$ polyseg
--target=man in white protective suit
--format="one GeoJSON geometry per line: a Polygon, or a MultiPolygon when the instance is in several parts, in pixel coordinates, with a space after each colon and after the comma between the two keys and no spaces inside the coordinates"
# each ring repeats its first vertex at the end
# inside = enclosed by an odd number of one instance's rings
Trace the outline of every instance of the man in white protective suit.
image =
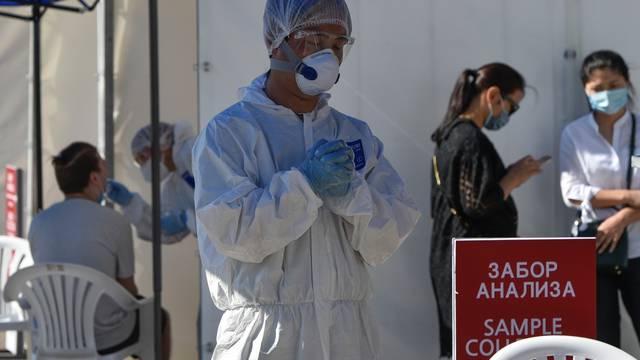
{"type": "MultiPolygon", "coordinates": [[[[162,243],[167,244],[177,243],[191,233],[196,234],[194,202],[194,180],[191,169],[192,163],[192,149],[195,139],[195,135],[190,125],[184,121],[174,124],[160,123],[160,141],[161,153],[160,168],[162,213],[161,218],[162,243]]],[[[113,180],[109,180],[106,193],[107,198],[121,207],[123,213],[135,227],[138,237],[147,241],[152,241],[152,207],[139,194],[131,192],[125,185],[113,180]]],[[[151,125],[138,129],[131,142],[131,155],[146,181],[151,183],[151,125]]]]}
{"type": "Polygon", "coordinates": [[[271,69],[243,90],[242,100],[215,117],[197,137],[193,151],[197,229],[201,257],[214,304],[225,312],[219,326],[213,359],[333,360],[382,358],[374,317],[367,302],[373,294],[367,265],[377,265],[388,259],[413,230],[420,216],[417,206],[407,193],[400,177],[383,155],[383,145],[364,122],[342,114],[329,106],[327,91],[338,81],[340,64],[352,42],[350,13],[344,0],[267,0],[264,18],[264,34],[271,61],[271,69]]]}

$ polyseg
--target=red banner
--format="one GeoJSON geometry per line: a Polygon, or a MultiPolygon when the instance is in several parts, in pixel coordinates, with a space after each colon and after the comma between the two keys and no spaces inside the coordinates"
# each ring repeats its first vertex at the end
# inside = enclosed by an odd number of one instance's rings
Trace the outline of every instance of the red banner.
{"type": "Polygon", "coordinates": [[[568,335],[592,338],[596,336],[595,279],[596,262],[595,239],[569,238],[568,239],[458,239],[454,241],[453,288],[454,358],[459,360],[468,359],[488,359],[502,348],[519,339],[545,335],[568,335]]]}
{"type": "Polygon", "coordinates": [[[19,169],[8,165],[5,168],[5,235],[19,237],[21,236],[21,217],[20,194],[21,190],[20,181],[21,174],[19,169]]]}

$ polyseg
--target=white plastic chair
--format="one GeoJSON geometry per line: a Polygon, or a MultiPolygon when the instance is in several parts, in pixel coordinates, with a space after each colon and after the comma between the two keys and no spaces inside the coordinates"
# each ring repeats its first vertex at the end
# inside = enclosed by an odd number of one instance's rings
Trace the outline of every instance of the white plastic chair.
{"type": "Polygon", "coordinates": [[[550,336],[542,336],[523,339],[506,346],[494,355],[490,360],[546,360],[548,356],[554,356],[558,360],[563,360],[568,356],[573,356],[574,360],[586,359],[595,360],[638,360],[625,352],[613,346],[596,340],[580,337],[556,335],[550,336]]]}
{"type": "MultiPolygon", "coordinates": [[[[28,321],[26,320],[24,312],[17,303],[8,303],[0,296],[0,332],[5,332],[5,346],[11,353],[15,354],[15,358],[26,358],[24,353],[23,332],[28,329],[28,321]]],[[[0,236],[0,295],[1,295],[4,288],[10,276],[14,274],[19,269],[33,265],[29,242],[25,239],[7,236],[0,236]]],[[[8,357],[0,356],[0,359],[8,357]]]]}
{"type": "Polygon", "coordinates": [[[30,327],[32,334],[33,359],[41,360],[68,359],[99,359],[120,360],[134,354],[145,360],[154,359],[153,336],[153,299],[138,300],[113,279],[98,271],[87,267],[70,264],[38,264],[15,273],[9,280],[5,288],[4,297],[6,301],[18,301],[27,312],[31,320],[30,327]],[[139,342],[117,352],[106,355],[99,355],[96,349],[94,329],[94,318],[99,299],[104,295],[110,297],[122,308],[129,311],[139,310],[139,342]]]}

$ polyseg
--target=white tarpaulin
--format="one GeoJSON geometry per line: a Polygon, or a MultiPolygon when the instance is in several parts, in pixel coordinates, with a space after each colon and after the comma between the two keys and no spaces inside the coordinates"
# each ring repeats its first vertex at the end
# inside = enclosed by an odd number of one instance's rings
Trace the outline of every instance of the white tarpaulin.
{"type": "MultiPolygon", "coordinates": [[[[4,189],[4,169],[7,164],[15,165],[26,171],[28,163],[27,154],[29,139],[28,133],[29,121],[28,87],[30,41],[30,24],[26,22],[5,18],[0,18],[0,34],[2,34],[2,41],[0,41],[0,84],[4,84],[0,89],[0,170],[1,174],[0,179],[0,233],[4,233],[4,208],[5,204],[4,189]]],[[[22,204],[26,204],[25,198],[22,204]]]]}
{"type": "MultiPolygon", "coordinates": [[[[151,185],[143,180],[138,168],[134,166],[130,151],[130,141],[138,129],[150,123],[148,15],[146,1],[132,0],[122,0],[115,3],[115,109],[115,178],[130,187],[131,191],[139,192],[149,202],[151,197],[151,185]]],[[[195,1],[176,2],[169,0],[161,0],[159,4],[160,112],[162,122],[188,121],[197,131],[197,79],[194,67],[196,60],[196,42],[195,1]]],[[[180,243],[163,247],[163,307],[167,309],[171,317],[174,359],[197,359],[197,316],[200,293],[199,286],[199,259],[195,237],[189,236],[180,243]]],[[[142,293],[148,296],[153,295],[152,278],[152,247],[150,242],[136,241],[136,280],[142,293]]]]}
{"type": "MultiPolygon", "coordinates": [[[[27,155],[28,151],[29,135],[28,131],[29,125],[28,89],[29,57],[30,42],[29,37],[29,23],[20,21],[0,18],[0,33],[4,37],[0,44],[0,84],[8,84],[0,87],[0,234],[4,234],[5,226],[5,178],[4,173],[5,165],[12,164],[26,171],[28,164],[27,155]]],[[[6,334],[6,348],[15,353],[16,340],[14,332],[6,334]]],[[[22,197],[22,204],[26,206],[26,197],[22,197]]],[[[27,189],[25,183],[22,189],[27,189]]],[[[22,216],[28,212],[24,210],[22,216]]]]}

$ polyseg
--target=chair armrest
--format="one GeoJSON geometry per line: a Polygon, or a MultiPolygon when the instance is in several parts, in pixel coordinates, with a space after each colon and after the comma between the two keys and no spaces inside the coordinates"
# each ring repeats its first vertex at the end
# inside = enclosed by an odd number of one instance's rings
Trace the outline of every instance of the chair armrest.
{"type": "Polygon", "coordinates": [[[145,298],[141,299],[136,299],[136,304],[137,302],[138,307],[142,307],[150,305],[153,305],[154,301],[154,298],[145,298]]]}
{"type": "Polygon", "coordinates": [[[4,322],[0,322],[0,332],[9,331],[24,331],[28,330],[30,326],[30,322],[26,320],[24,321],[4,322]]]}

